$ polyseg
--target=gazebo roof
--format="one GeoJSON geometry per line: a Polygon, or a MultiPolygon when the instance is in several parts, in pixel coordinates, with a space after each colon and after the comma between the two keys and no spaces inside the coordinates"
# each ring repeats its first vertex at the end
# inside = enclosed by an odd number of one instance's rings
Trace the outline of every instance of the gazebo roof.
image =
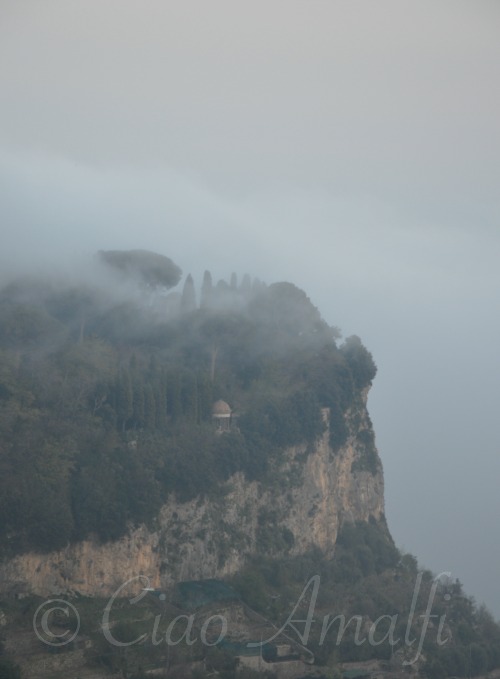
{"type": "Polygon", "coordinates": [[[230,416],[232,412],[230,406],[226,402],[222,400],[218,400],[213,404],[212,411],[212,415],[216,417],[225,417],[230,416]]]}

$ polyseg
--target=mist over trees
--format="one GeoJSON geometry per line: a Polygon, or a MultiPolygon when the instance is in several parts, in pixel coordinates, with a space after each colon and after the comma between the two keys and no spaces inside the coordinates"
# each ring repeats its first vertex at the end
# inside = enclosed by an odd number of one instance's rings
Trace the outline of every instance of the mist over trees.
{"type": "MultiPolygon", "coordinates": [[[[360,370],[359,365],[373,364],[361,342],[346,350],[336,347],[337,331],[326,324],[305,293],[290,283],[264,284],[245,275],[239,285],[237,275],[213,285],[210,272],[206,270],[198,299],[192,275],[184,280],[182,295],[175,291],[146,298],[132,295],[107,279],[79,283],[25,278],[10,283],[0,293],[0,458],[0,537],[5,555],[29,549],[50,550],[93,534],[103,541],[118,538],[132,525],[152,520],[171,492],[185,500],[207,492],[237,471],[262,482],[270,478],[287,445],[312,442],[324,430],[319,407],[332,408],[332,446],[337,449],[346,439],[344,411],[356,401],[358,390],[372,379],[375,370],[360,370]],[[218,398],[227,401],[237,416],[237,426],[221,438],[212,424],[212,405],[218,398]]],[[[164,292],[180,280],[180,269],[169,258],[142,251],[111,251],[99,254],[108,264],[147,287],[164,292]]]]}

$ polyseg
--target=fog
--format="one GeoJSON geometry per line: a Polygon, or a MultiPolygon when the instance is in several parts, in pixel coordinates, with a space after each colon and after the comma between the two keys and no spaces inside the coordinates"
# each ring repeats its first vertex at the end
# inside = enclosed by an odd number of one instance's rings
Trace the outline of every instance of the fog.
{"type": "Polygon", "coordinates": [[[209,3],[117,0],[30,0],[16,4],[0,0],[0,213],[2,278],[34,269],[85,269],[88,256],[100,249],[144,248],[165,254],[194,277],[198,290],[207,267],[216,279],[245,271],[270,283],[286,279],[305,289],[328,322],[362,338],[380,368],[368,402],[385,471],[387,521],[398,546],[416,554],[421,564],[438,572],[449,571],[500,618],[500,588],[497,583],[500,450],[498,426],[500,243],[498,180],[500,168],[500,4],[485,0],[468,3],[457,0],[366,3],[331,0],[238,3],[216,0],[209,3]]]}

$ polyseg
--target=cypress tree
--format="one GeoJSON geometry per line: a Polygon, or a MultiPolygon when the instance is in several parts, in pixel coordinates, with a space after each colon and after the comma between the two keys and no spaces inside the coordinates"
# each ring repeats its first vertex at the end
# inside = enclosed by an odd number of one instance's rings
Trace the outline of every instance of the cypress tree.
{"type": "Polygon", "coordinates": [[[180,418],[182,411],[180,380],[180,376],[178,372],[173,372],[168,375],[167,388],[167,411],[172,420],[175,421],[180,418]]]}
{"type": "Polygon", "coordinates": [[[210,307],[212,303],[213,291],[213,286],[211,273],[207,269],[204,274],[201,292],[201,297],[200,306],[202,309],[210,307]]]}
{"type": "Polygon", "coordinates": [[[116,381],[115,392],[116,413],[118,421],[121,427],[122,431],[125,431],[127,423],[133,412],[133,396],[132,385],[129,371],[125,369],[120,372],[120,373],[116,381]]]}
{"type": "Polygon", "coordinates": [[[245,274],[243,277],[240,288],[240,290],[244,297],[248,298],[251,296],[252,286],[251,279],[249,275],[250,274],[245,274]]]}
{"type": "Polygon", "coordinates": [[[188,313],[196,310],[196,294],[193,279],[190,273],[186,279],[183,289],[181,300],[181,313],[188,313]]]}
{"type": "Polygon", "coordinates": [[[156,410],[156,401],[154,391],[150,382],[144,387],[144,424],[147,429],[154,429],[156,426],[157,415],[156,410]]]}
{"type": "Polygon", "coordinates": [[[209,419],[212,413],[213,393],[213,387],[209,375],[205,372],[198,374],[198,415],[199,421],[205,421],[209,419]]]}
{"type": "Polygon", "coordinates": [[[198,420],[198,390],[196,376],[191,373],[187,372],[183,375],[181,390],[182,409],[184,416],[191,420],[196,421],[198,420]]]}
{"type": "Polygon", "coordinates": [[[143,384],[137,380],[133,387],[133,414],[132,416],[135,427],[141,427],[144,425],[145,415],[145,392],[143,384]]]}

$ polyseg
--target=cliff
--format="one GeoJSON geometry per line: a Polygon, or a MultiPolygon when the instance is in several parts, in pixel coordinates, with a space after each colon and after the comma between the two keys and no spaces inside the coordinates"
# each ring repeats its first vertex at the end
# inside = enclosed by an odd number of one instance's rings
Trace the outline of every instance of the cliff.
{"type": "Polygon", "coordinates": [[[368,389],[359,392],[355,405],[344,414],[348,432],[347,441],[335,452],[330,445],[329,408],[322,409],[326,429],[313,445],[292,446],[287,449],[281,466],[269,483],[248,482],[241,472],[234,474],[217,492],[182,503],[173,496],[162,508],[152,530],[142,525],[117,541],[101,544],[93,540],[86,540],[46,554],[27,552],[0,564],[0,593],[23,592],[46,596],[75,592],[91,596],[109,596],[122,584],[137,575],[147,575],[152,587],[167,586],[177,581],[225,576],[236,572],[249,556],[261,553],[274,555],[301,554],[318,547],[326,556],[333,553],[339,529],[343,521],[384,521],[383,475],[380,461],[373,445],[366,444],[374,438],[366,407],[368,389]],[[366,459],[372,460],[368,469],[366,459]]]}

